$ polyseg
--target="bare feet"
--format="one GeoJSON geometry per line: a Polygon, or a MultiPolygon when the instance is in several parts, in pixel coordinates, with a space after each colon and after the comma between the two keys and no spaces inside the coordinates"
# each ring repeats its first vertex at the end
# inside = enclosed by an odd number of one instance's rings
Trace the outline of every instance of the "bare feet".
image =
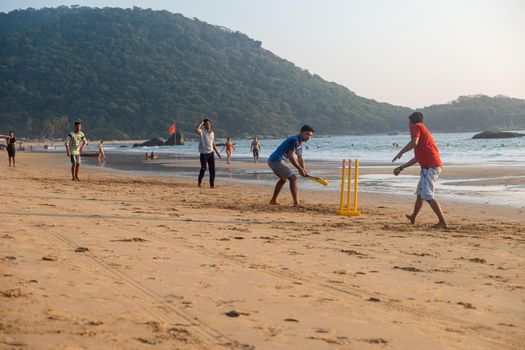
{"type": "Polygon", "coordinates": [[[74,179],[77,181],[82,181],[77,177],[74,179]]]}
{"type": "Polygon", "coordinates": [[[412,215],[408,215],[407,213],[406,217],[412,225],[413,224],[415,223],[415,218],[412,217],[412,215]]]}
{"type": "Polygon", "coordinates": [[[299,208],[301,208],[303,206],[299,203],[294,203],[294,207],[299,208]]]}
{"type": "Polygon", "coordinates": [[[439,229],[447,228],[448,226],[446,222],[440,222],[432,226],[432,228],[439,229]]]}
{"type": "Polygon", "coordinates": [[[276,201],[272,200],[269,202],[271,205],[279,205],[281,204],[276,201]]]}

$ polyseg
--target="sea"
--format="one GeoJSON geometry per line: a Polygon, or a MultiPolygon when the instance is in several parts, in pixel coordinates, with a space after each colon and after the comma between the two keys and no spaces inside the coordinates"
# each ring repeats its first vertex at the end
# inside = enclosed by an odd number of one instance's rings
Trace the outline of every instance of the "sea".
{"type": "MultiPolygon", "coordinates": [[[[501,175],[488,178],[464,177],[450,177],[444,176],[439,180],[436,192],[440,200],[525,208],[525,137],[504,139],[472,139],[475,133],[432,133],[437,145],[444,165],[445,173],[447,168],[471,166],[476,167],[501,168],[501,175]],[[506,174],[505,169],[513,168],[512,174],[506,174]],[[478,181],[490,179],[489,185],[478,181]]],[[[303,155],[306,163],[313,162],[327,166],[317,166],[314,175],[327,178],[331,182],[330,186],[324,187],[314,182],[302,180],[300,187],[310,189],[330,191],[339,191],[340,185],[339,172],[333,169],[340,169],[341,159],[360,159],[360,169],[392,167],[412,158],[412,152],[405,154],[401,161],[393,164],[392,159],[402,147],[410,141],[410,134],[397,134],[342,136],[325,136],[315,137],[307,143],[303,144],[303,155]]],[[[198,141],[190,140],[183,145],[156,147],[133,147],[123,144],[108,144],[105,148],[108,158],[103,169],[137,173],[146,175],[151,174],[195,178],[199,170],[198,153],[198,141]],[[195,159],[195,168],[176,167],[179,159],[195,159]],[[154,161],[144,161],[144,154],[153,152],[160,157],[154,161]]],[[[395,176],[389,171],[383,171],[379,174],[363,174],[359,176],[359,192],[383,193],[397,195],[413,195],[418,181],[419,177],[408,175],[395,176]]],[[[235,167],[235,161],[231,166],[217,171],[217,180],[267,184],[275,183],[275,177],[269,168],[257,171],[246,167],[235,167]]],[[[234,140],[233,160],[249,162],[252,158],[250,150],[251,139],[234,140]]],[[[263,162],[284,139],[261,139],[260,161],[263,162]]],[[[94,158],[86,158],[88,166],[98,166],[94,158]]],[[[96,151],[97,142],[91,142],[91,151],[96,151]]],[[[218,145],[226,141],[218,139],[218,145]]],[[[522,129],[515,132],[525,133],[522,129]]]]}

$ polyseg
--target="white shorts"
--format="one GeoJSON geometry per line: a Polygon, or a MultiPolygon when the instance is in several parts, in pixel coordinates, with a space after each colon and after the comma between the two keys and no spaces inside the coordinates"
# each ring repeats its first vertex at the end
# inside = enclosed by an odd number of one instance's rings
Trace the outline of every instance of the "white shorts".
{"type": "Polygon", "coordinates": [[[421,168],[420,177],[416,192],[416,195],[419,195],[422,199],[426,201],[434,199],[434,193],[437,180],[441,172],[442,168],[440,167],[436,167],[432,168],[421,168]]]}

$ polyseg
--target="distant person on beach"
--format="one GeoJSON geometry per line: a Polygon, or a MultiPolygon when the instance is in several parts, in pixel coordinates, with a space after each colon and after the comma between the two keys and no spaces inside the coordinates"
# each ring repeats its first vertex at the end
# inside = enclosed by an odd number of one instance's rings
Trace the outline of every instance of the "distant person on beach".
{"type": "Polygon", "coordinates": [[[256,164],[259,158],[259,153],[261,146],[261,145],[257,137],[254,137],[254,139],[252,142],[250,147],[253,155],[254,161],[256,164]]]}
{"type": "Polygon", "coordinates": [[[209,119],[204,119],[195,127],[195,131],[200,137],[199,146],[200,158],[200,162],[201,166],[198,178],[198,186],[201,187],[202,180],[205,174],[208,165],[209,168],[210,184],[210,188],[214,188],[215,174],[215,162],[214,151],[220,159],[222,157],[216,147],[214,134],[211,123],[209,119]]]}
{"type": "Polygon", "coordinates": [[[416,156],[404,164],[394,169],[393,173],[397,176],[406,168],[418,163],[421,168],[419,181],[416,192],[417,197],[412,215],[405,215],[413,225],[417,216],[423,205],[423,201],[427,201],[437,216],[440,221],[432,227],[437,228],[446,228],[447,224],[440,205],[434,198],[434,191],[437,180],[442,170],[442,164],[436,144],[432,136],[423,123],[423,114],[420,112],[414,112],[409,117],[409,127],[411,135],[411,141],[393,158],[392,163],[401,158],[403,154],[413,149],[416,156]]]}
{"type": "Polygon", "coordinates": [[[279,179],[275,187],[272,199],[271,199],[269,204],[278,205],[277,198],[282,188],[287,183],[285,182],[290,181],[290,190],[293,198],[294,206],[299,206],[298,190],[297,179],[290,168],[286,165],[285,160],[288,159],[293,166],[298,169],[300,176],[307,177],[308,175],[302,155],[302,143],[306,142],[312,138],[314,133],[314,129],[308,125],[304,125],[301,129],[299,134],[287,137],[268,158],[268,165],[279,179]],[[296,161],[294,154],[298,156],[296,161]]]}
{"type": "Polygon", "coordinates": [[[106,159],[106,156],[105,156],[103,140],[101,140],[98,146],[98,157],[99,163],[106,159]]]}
{"type": "Polygon", "coordinates": [[[6,139],[6,149],[8,154],[9,166],[10,167],[15,167],[16,144],[16,140],[13,131],[10,131],[7,138],[6,139]]]}
{"type": "Polygon", "coordinates": [[[221,152],[224,148],[226,149],[227,159],[227,163],[230,164],[231,162],[232,153],[234,149],[234,144],[231,138],[232,137],[227,137],[227,140],[224,146],[221,150],[221,152]]]}
{"type": "Polygon", "coordinates": [[[158,158],[158,157],[152,150],[152,152],[148,154],[149,153],[145,153],[145,158],[146,160],[150,159],[153,160],[158,158]]]}
{"type": "Polygon", "coordinates": [[[80,181],[78,174],[81,162],[81,154],[87,144],[87,140],[84,134],[81,130],[81,122],[77,120],[74,124],[74,131],[68,133],[65,143],[67,157],[69,157],[72,165],[71,167],[72,181],[80,181]]]}

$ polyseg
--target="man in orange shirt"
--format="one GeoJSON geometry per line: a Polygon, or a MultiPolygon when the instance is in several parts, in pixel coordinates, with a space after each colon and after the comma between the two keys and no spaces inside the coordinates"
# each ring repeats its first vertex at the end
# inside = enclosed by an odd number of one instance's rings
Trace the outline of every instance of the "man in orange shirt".
{"type": "Polygon", "coordinates": [[[420,112],[414,112],[408,117],[411,136],[411,140],[396,156],[392,161],[393,162],[401,158],[403,154],[413,149],[416,156],[404,164],[394,169],[393,173],[397,176],[406,168],[418,163],[421,167],[420,178],[416,191],[417,197],[412,215],[406,215],[413,225],[417,216],[423,205],[423,201],[427,201],[437,216],[440,221],[432,227],[437,228],[446,228],[447,224],[441,208],[439,204],[434,198],[434,192],[436,183],[442,169],[442,163],[434,139],[428,130],[423,124],[423,114],[420,112]]]}

